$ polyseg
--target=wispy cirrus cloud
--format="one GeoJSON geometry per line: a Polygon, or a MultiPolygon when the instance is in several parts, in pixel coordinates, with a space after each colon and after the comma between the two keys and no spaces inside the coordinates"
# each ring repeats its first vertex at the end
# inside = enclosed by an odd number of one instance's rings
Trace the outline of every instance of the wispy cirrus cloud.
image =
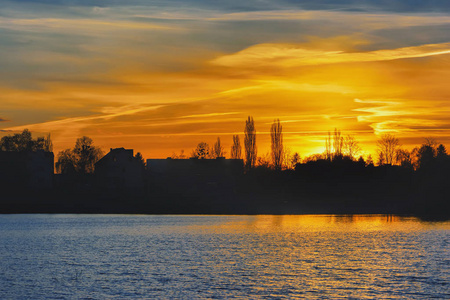
{"type": "Polygon", "coordinates": [[[285,68],[302,66],[347,63],[371,62],[423,57],[439,55],[450,53],[450,43],[443,43],[439,44],[433,44],[410,47],[361,52],[328,51],[304,48],[298,45],[284,44],[263,44],[250,47],[234,54],[226,55],[217,58],[212,61],[212,64],[229,67],[239,67],[246,68],[263,67],[267,68],[272,66],[285,68]]]}
{"type": "Polygon", "coordinates": [[[175,30],[173,29],[181,30],[181,28],[170,25],[157,24],[146,22],[137,22],[122,20],[77,18],[68,19],[56,18],[14,18],[0,17],[0,28],[4,28],[18,30],[25,30],[37,32],[42,32],[42,30],[67,31],[67,30],[74,31],[87,30],[102,31],[121,30],[119,29],[128,30],[175,30]]]}
{"type": "Polygon", "coordinates": [[[11,131],[27,129],[33,130],[41,132],[56,131],[61,132],[65,135],[69,134],[72,135],[76,132],[93,124],[97,122],[102,122],[123,116],[132,115],[142,112],[146,112],[159,109],[164,105],[149,106],[135,105],[126,105],[128,106],[114,107],[107,107],[103,108],[100,114],[76,117],[64,118],[63,119],[24,125],[25,126],[17,126],[6,128],[11,131]]]}
{"type": "Polygon", "coordinates": [[[357,117],[358,122],[369,123],[375,134],[379,135],[388,132],[393,132],[397,134],[405,135],[405,133],[430,131],[441,132],[444,130],[450,132],[450,122],[446,118],[442,118],[443,115],[450,113],[450,105],[443,103],[439,107],[431,108],[425,101],[406,99],[368,99],[364,100],[358,99],[353,100],[364,107],[354,108],[353,111],[360,113],[357,117]]]}
{"type": "Polygon", "coordinates": [[[339,10],[317,10],[291,9],[289,10],[269,10],[223,13],[212,13],[214,14],[206,19],[212,21],[268,21],[273,20],[296,21],[317,21],[321,20],[330,22],[335,22],[340,20],[363,27],[367,30],[379,29],[393,27],[401,27],[418,26],[442,24],[449,24],[450,20],[446,14],[436,12],[432,13],[418,13],[413,15],[394,13],[368,12],[347,11],[339,10]]]}

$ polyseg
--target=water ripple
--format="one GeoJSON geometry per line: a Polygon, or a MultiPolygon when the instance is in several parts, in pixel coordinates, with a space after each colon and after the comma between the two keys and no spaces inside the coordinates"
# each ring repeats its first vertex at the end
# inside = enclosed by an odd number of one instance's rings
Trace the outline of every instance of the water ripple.
{"type": "Polygon", "coordinates": [[[396,218],[381,216],[355,216],[343,223],[343,217],[329,216],[136,216],[13,215],[0,217],[0,299],[121,299],[128,298],[151,299],[220,299],[224,298],[285,299],[372,299],[376,298],[399,299],[449,299],[450,262],[448,252],[450,223],[425,223],[413,218],[396,218]]]}

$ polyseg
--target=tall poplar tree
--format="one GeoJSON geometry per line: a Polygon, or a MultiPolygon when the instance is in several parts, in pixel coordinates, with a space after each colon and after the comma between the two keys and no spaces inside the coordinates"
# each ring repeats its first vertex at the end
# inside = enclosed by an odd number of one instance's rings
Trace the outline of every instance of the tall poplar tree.
{"type": "Polygon", "coordinates": [[[281,170],[282,165],[283,161],[283,144],[282,127],[280,123],[279,119],[275,120],[271,127],[271,149],[272,163],[275,170],[281,170]]]}
{"type": "Polygon", "coordinates": [[[246,122],[244,133],[244,137],[245,159],[245,166],[247,170],[254,167],[256,162],[257,153],[256,140],[256,131],[253,118],[249,116],[246,122]]]}
{"type": "Polygon", "coordinates": [[[240,145],[240,140],[238,135],[233,135],[233,143],[231,149],[231,158],[234,159],[241,159],[242,153],[241,155],[242,150],[241,143],[240,145]]]}
{"type": "Polygon", "coordinates": [[[224,157],[224,155],[223,146],[222,146],[220,141],[220,137],[218,137],[216,142],[213,147],[212,152],[212,158],[215,158],[224,157]]]}

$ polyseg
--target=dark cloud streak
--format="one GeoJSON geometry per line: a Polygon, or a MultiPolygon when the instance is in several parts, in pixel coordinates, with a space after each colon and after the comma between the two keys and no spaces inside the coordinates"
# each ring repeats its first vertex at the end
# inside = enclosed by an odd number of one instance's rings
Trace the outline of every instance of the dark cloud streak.
{"type": "Polygon", "coordinates": [[[285,9],[326,10],[336,10],[373,12],[393,12],[397,13],[426,12],[450,12],[450,1],[446,0],[429,0],[425,1],[421,0],[299,0],[269,1],[247,0],[249,1],[233,0],[226,1],[200,0],[173,0],[157,1],[135,0],[125,1],[111,0],[107,1],[99,0],[15,0],[14,2],[18,4],[33,4],[72,7],[103,7],[138,6],[148,7],[169,8],[181,8],[179,9],[191,8],[208,9],[218,11],[238,12],[270,10],[285,9]]]}

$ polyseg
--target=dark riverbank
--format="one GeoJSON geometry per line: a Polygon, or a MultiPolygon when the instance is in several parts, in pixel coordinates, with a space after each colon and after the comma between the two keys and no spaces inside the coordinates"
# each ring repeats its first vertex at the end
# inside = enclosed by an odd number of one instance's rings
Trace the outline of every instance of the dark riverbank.
{"type": "MultiPolygon", "coordinates": [[[[101,214],[289,214],[393,214],[414,215],[434,219],[449,219],[448,189],[443,187],[430,193],[429,189],[425,189],[421,186],[414,188],[412,184],[402,185],[381,184],[375,185],[351,182],[344,184],[306,181],[299,183],[286,182],[282,186],[275,180],[256,182],[252,186],[248,181],[255,180],[253,176],[244,177],[241,182],[232,190],[224,190],[214,186],[201,189],[169,189],[163,186],[151,187],[152,192],[137,194],[122,192],[112,194],[93,188],[80,189],[64,188],[37,191],[19,190],[13,194],[4,194],[1,201],[0,213],[78,213],[101,214]]],[[[279,180],[283,181],[285,177],[281,174],[279,180]]]]}
{"type": "Polygon", "coordinates": [[[305,169],[278,172],[260,168],[226,181],[191,181],[187,186],[175,181],[149,179],[145,188],[137,190],[106,190],[92,184],[89,178],[72,178],[64,184],[45,190],[29,190],[18,187],[4,187],[1,203],[0,213],[53,213],[150,214],[403,214],[448,219],[450,208],[449,178],[444,174],[434,175],[391,166],[369,168],[356,166],[353,170],[346,168],[334,168],[329,170],[305,169]]]}

